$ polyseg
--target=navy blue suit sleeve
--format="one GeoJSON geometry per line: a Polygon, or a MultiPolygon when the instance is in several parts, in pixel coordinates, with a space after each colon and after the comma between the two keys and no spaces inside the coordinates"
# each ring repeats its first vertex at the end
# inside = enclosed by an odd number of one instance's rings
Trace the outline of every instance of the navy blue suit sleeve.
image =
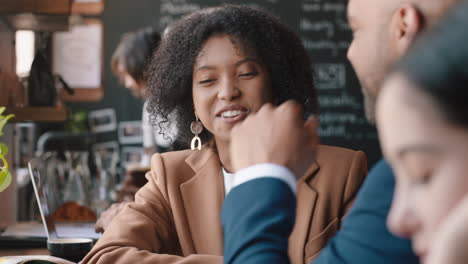
{"type": "Polygon", "coordinates": [[[413,263],[418,263],[418,260],[412,251],[410,241],[396,237],[389,232],[386,226],[386,219],[391,206],[395,183],[394,175],[391,169],[385,161],[380,161],[370,172],[359,192],[355,201],[354,205],[344,220],[340,230],[327,244],[313,264],[337,264],[342,263],[355,264],[369,263],[376,264],[413,263]]]}
{"type": "Polygon", "coordinates": [[[244,264],[257,263],[289,263],[288,253],[288,237],[292,231],[295,220],[295,209],[296,197],[288,185],[280,180],[272,178],[263,178],[253,180],[235,187],[227,196],[224,202],[222,210],[222,222],[224,233],[224,263],[235,264],[240,263],[244,264]]]}

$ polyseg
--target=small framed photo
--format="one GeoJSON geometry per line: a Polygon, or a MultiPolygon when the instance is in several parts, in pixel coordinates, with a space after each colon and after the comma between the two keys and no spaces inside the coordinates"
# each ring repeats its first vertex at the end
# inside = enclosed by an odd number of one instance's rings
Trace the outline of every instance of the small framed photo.
{"type": "Polygon", "coordinates": [[[135,144],[142,143],[143,136],[142,123],[141,121],[126,121],[124,122],[120,122],[119,125],[118,132],[119,142],[123,144],[135,144]]]}
{"type": "Polygon", "coordinates": [[[115,110],[111,108],[107,108],[109,109],[105,109],[93,111],[92,110],[89,114],[89,122],[92,133],[93,132],[99,133],[100,132],[108,132],[115,131],[117,127],[115,110]]]}
{"type": "Polygon", "coordinates": [[[143,159],[144,151],[145,150],[141,147],[124,147],[122,148],[121,157],[121,163],[123,167],[127,167],[129,166],[136,165],[136,166],[140,165],[143,159]]]}

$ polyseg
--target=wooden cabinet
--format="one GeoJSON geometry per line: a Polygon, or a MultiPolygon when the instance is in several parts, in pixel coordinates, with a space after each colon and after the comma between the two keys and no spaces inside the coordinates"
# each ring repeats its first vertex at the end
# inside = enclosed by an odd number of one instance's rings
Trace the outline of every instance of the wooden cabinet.
{"type": "Polygon", "coordinates": [[[18,85],[18,80],[16,76],[15,39],[15,31],[9,27],[6,23],[0,20],[0,101],[0,106],[7,106],[6,112],[15,114],[15,118],[11,121],[26,121],[49,122],[56,122],[65,121],[67,118],[67,113],[66,109],[58,107],[20,107],[8,106],[11,105],[20,105],[17,103],[23,99],[18,98],[23,95],[22,87],[18,85]]]}
{"type": "MultiPolygon", "coordinates": [[[[96,27],[96,36],[93,35],[95,54],[91,57],[97,59],[91,65],[98,65],[94,74],[98,83],[88,86],[71,85],[75,90],[73,97],[60,90],[59,96],[62,100],[71,101],[99,101],[103,96],[104,90],[101,84],[103,65],[102,49],[103,35],[102,23],[97,19],[84,19],[77,15],[71,15],[72,13],[83,14],[99,14],[104,10],[104,0],[0,0],[0,105],[7,106],[7,112],[16,114],[16,121],[24,121],[28,120],[42,122],[64,121],[67,117],[67,110],[59,107],[20,107],[25,105],[25,93],[16,76],[15,53],[15,30],[27,30],[53,32],[61,31],[53,36],[51,42],[56,39],[56,35],[65,35],[70,39],[74,28],[79,28],[83,33],[85,25],[87,28],[96,27]]],[[[51,45],[62,53],[51,51],[51,57],[56,64],[60,59],[81,42],[74,41],[72,46],[69,42],[61,43],[60,50],[58,45],[51,45]]],[[[59,69],[50,69],[57,73],[69,64],[66,64],[59,69]]]]}

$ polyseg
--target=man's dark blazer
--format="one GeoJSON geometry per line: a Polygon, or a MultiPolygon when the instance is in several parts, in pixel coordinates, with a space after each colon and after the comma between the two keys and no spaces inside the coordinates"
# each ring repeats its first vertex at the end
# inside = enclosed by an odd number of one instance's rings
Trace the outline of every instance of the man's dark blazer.
{"type": "MultiPolygon", "coordinates": [[[[289,263],[287,250],[288,246],[288,238],[295,222],[295,196],[288,185],[279,179],[267,178],[263,178],[250,181],[234,188],[227,196],[222,209],[222,219],[224,235],[224,263],[236,264],[265,263],[289,263]]],[[[328,243],[314,263],[323,264],[354,263],[358,264],[369,263],[375,264],[418,263],[418,258],[412,253],[410,241],[393,236],[386,227],[386,219],[391,205],[395,182],[393,172],[385,161],[380,161],[370,172],[359,193],[354,205],[345,219],[340,230],[328,243]]]]}

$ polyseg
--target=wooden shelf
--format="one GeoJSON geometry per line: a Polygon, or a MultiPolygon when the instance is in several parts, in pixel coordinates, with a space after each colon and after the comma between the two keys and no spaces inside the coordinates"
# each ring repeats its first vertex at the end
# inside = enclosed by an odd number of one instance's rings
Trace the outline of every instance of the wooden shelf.
{"type": "Polygon", "coordinates": [[[94,1],[82,1],[78,2],[74,0],[71,8],[71,12],[76,14],[97,15],[102,13],[104,9],[104,0],[96,0],[94,1]]]}
{"type": "Polygon", "coordinates": [[[11,26],[15,30],[53,31],[67,31],[69,26],[69,17],[71,13],[72,5],[72,0],[0,0],[0,18],[4,18],[11,26]]]}
{"type": "Polygon", "coordinates": [[[19,13],[17,14],[12,14],[4,15],[5,20],[10,24],[13,29],[18,30],[48,31],[50,32],[59,31],[69,31],[70,17],[69,15],[47,15],[28,13],[19,13]]]}
{"type": "Polygon", "coordinates": [[[22,122],[26,121],[41,122],[62,122],[67,120],[68,114],[67,110],[63,108],[51,107],[7,107],[5,112],[8,114],[13,114],[16,116],[10,120],[13,122],[22,122]]]}
{"type": "Polygon", "coordinates": [[[45,14],[58,15],[70,14],[71,10],[72,0],[1,0],[0,9],[0,13],[22,13],[26,12],[37,13],[45,14]]]}

